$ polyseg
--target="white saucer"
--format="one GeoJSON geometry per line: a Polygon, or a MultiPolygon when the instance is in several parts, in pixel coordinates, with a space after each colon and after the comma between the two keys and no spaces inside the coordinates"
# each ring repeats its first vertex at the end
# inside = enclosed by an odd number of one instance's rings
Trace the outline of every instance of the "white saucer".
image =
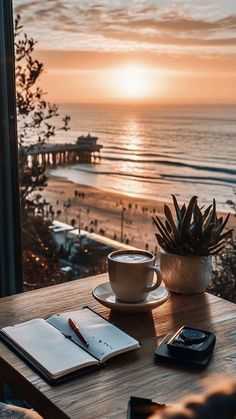
{"type": "Polygon", "coordinates": [[[147,297],[144,301],[137,303],[127,303],[117,300],[112,290],[108,281],[97,286],[93,289],[92,294],[96,300],[100,302],[103,305],[114,310],[122,312],[146,312],[151,310],[162,304],[167,300],[169,296],[169,292],[165,288],[161,286],[157,289],[149,293],[147,297]]]}

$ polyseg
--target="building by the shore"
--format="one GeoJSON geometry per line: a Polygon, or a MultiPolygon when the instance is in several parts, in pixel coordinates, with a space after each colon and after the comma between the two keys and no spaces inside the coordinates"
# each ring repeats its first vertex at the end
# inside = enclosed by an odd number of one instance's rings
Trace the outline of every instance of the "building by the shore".
{"type": "Polygon", "coordinates": [[[75,228],[71,225],[56,220],[55,219],[50,227],[58,250],[61,267],[62,270],[68,274],[68,279],[80,278],[95,274],[99,274],[107,271],[107,257],[110,252],[120,249],[135,249],[134,247],[108,238],[96,233],[91,233],[82,229],[75,228]]]}

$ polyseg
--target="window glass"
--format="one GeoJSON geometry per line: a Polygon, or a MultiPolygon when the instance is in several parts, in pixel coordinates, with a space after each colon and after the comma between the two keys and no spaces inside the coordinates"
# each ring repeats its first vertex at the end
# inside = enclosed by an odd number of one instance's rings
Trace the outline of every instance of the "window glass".
{"type": "MultiPolygon", "coordinates": [[[[48,285],[67,280],[106,271],[106,256],[112,249],[129,246],[145,249],[157,254],[159,250],[151,217],[163,214],[163,201],[172,205],[171,194],[175,194],[181,205],[194,195],[198,195],[199,205],[207,207],[216,198],[218,211],[235,213],[235,194],[236,133],[235,110],[236,98],[235,81],[236,50],[233,41],[233,20],[236,10],[236,5],[229,0],[212,2],[208,0],[196,3],[179,1],[177,5],[166,1],[148,2],[63,1],[36,2],[25,0],[13,0],[16,22],[16,69],[19,149],[23,229],[22,230],[25,279],[25,289],[48,285]]],[[[215,261],[222,268],[222,259],[215,261]]],[[[234,224],[234,216],[229,223],[234,224]]]]}

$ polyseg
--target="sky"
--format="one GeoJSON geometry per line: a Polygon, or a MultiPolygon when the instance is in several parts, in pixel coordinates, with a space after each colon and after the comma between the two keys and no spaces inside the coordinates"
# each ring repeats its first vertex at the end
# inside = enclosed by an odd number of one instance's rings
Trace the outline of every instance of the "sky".
{"type": "Polygon", "coordinates": [[[41,81],[44,88],[48,93],[48,99],[56,102],[85,103],[198,104],[236,104],[236,0],[155,0],[115,0],[48,0],[44,2],[36,0],[13,0],[14,12],[21,15],[21,21],[27,34],[38,41],[35,54],[45,65],[45,72],[41,81]]]}

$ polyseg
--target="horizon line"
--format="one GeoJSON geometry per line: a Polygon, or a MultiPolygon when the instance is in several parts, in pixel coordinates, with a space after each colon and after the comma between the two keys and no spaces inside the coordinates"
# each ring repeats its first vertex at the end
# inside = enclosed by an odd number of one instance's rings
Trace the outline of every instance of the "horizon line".
{"type": "Polygon", "coordinates": [[[60,105],[65,105],[69,104],[71,105],[90,106],[88,105],[95,106],[109,106],[113,105],[118,106],[137,106],[141,107],[148,106],[146,107],[152,106],[165,107],[175,107],[196,106],[196,107],[207,106],[215,107],[222,106],[231,107],[236,106],[236,102],[216,102],[218,103],[207,102],[199,103],[195,102],[191,103],[192,102],[180,103],[174,103],[172,102],[168,103],[162,102],[164,103],[156,102],[143,102],[145,103],[137,102],[83,102],[79,102],[71,101],[73,102],[65,101],[54,101],[50,99],[49,101],[51,102],[55,102],[60,105]]]}

